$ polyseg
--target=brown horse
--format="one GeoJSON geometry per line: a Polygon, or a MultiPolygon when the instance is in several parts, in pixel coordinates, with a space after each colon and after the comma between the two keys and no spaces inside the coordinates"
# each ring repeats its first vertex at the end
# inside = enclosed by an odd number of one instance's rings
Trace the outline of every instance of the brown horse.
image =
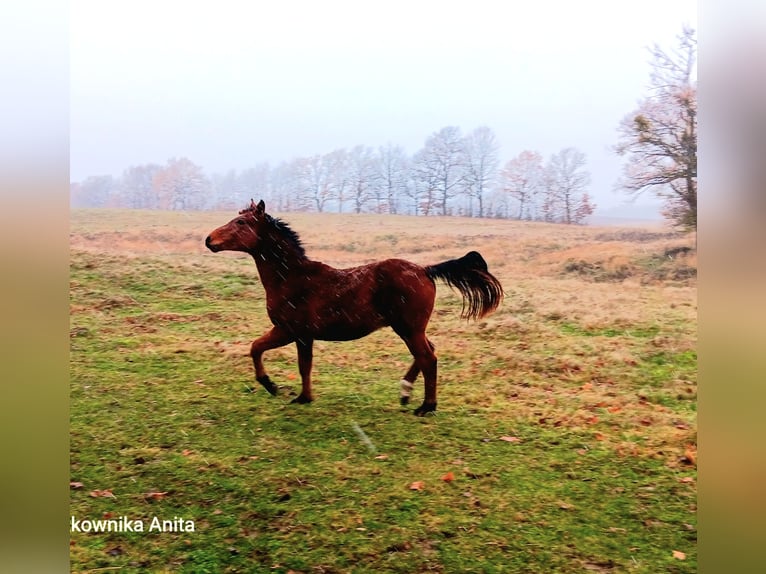
{"type": "Polygon", "coordinates": [[[419,373],[423,373],[425,384],[425,402],[414,411],[418,417],[435,410],[437,405],[437,361],[433,346],[424,333],[435,301],[435,279],[441,279],[464,295],[462,318],[480,318],[496,309],[503,296],[502,285],[488,270],[486,262],[478,252],[473,251],[460,258],[425,267],[400,259],[391,259],[347,269],[336,269],[307,257],[298,235],[282,221],[267,214],[263,200],[256,205],[251,199],[250,205],[228,223],[214,230],[205,240],[205,245],[213,252],[227,250],[247,252],[254,258],[266,295],[267,313],[274,327],[252,343],[250,354],[254,363],[256,380],[275,396],[277,388],[265,371],[261,356],[265,351],[296,342],[302,387],[301,394],[292,402],[307,403],[312,402],[311,374],[314,340],[346,341],[360,338],[388,325],[403,339],[415,360],[399,384],[401,405],[407,405],[413,384],[419,373]]]}

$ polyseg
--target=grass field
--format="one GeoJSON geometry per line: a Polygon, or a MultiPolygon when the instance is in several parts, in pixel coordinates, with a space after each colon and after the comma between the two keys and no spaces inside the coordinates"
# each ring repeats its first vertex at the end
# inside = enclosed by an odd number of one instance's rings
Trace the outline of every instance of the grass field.
{"type": "MultiPolygon", "coordinates": [[[[479,249],[506,290],[505,300],[495,314],[472,324],[459,319],[461,299],[442,284],[428,332],[439,356],[439,410],[421,419],[398,405],[398,382],[411,360],[402,342],[388,328],[356,342],[316,342],[314,357],[315,402],[309,406],[288,404],[299,384],[294,346],[267,352],[265,366],[282,391],[274,398],[254,383],[248,344],[268,328],[263,292],[252,259],[243,254],[209,253],[202,244],[206,234],[235,214],[78,210],[71,214],[71,515],[77,520],[142,520],[145,532],[71,532],[72,572],[367,572],[696,573],[696,256],[693,238],[660,229],[588,228],[489,220],[302,214],[283,215],[302,238],[311,258],[342,267],[394,256],[429,265],[479,249]],[[147,532],[153,518],[194,522],[194,532],[147,532]]],[[[422,401],[422,378],[413,393],[413,407],[422,401]]]]}

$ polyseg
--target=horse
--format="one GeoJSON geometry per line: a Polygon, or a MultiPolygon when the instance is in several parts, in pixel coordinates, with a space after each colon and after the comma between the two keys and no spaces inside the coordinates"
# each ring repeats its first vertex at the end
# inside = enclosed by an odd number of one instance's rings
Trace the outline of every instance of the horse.
{"type": "Polygon", "coordinates": [[[250,353],[254,366],[256,379],[273,397],[279,390],[268,376],[262,360],[263,352],[295,342],[302,390],[292,403],[309,403],[314,400],[311,378],[314,340],[345,341],[358,339],[388,325],[403,340],[413,357],[413,363],[400,381],[400,404],[407,406],[416,377],[422,372],[424,380],[424,402],[413,413],[419,416],[435,411],[437,406],[437,360],[434,346],[425,334],[434,305],[437,279],[458,290],[463,296],[462,319],[478,319],[494,311],[503,299],[503,289],[499,281],[488,270],[487,263],[478,252],[472,251],[460,258],[424,267],[408,261],[394,258],[345,269],[338,269],[308,258],[299,236],[285,222],[266,213],[264,200],[257,204],[251,199],[249,206],[239,212],[237,217],[211,232],[205,239],[205,246],[213,252],[229,250],[248,253],[253,257],[266,295],[266,310],[273,327],[251,344],[250,353]]]}

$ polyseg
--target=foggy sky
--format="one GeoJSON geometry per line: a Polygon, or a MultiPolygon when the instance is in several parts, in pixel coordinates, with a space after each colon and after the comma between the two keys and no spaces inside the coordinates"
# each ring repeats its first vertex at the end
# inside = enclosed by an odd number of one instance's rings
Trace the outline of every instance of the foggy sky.
{"type": "Polygon", "coordinates": [[[649,46],[657,43],[670,50],[684,24],[697,28],[696,2],[690,0],[596,1],[506,1],[438,2],[417,0],[376,2],[330,0],[181,2],[176,0],[115,2],[72,0],[70,28],[70,180],[79,181],[90,175],[120,175],[126,167],[186,156],[210,173],[247,168],[265,160],[276,166],[280,161],[356,146],[402,145],[410,156],[421,148],[429,135],[448,125],[459,126],[464,134],[483,124],[493,129],[501,146],[501,165],[525,149],[540,151],[545,157],[573,145],[587,154],[592,183],[589,190],[600,210],[624,202],[627,196],[612,191],[624,160],[612,153],[618,123],[649,91],[649,46]]]}

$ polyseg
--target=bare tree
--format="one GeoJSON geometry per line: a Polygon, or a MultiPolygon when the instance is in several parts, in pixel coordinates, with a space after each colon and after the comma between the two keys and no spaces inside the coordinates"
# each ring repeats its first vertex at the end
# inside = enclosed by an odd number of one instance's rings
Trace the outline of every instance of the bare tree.
{"type": "Polygon", "coordinates": [[[478,217],[484,217],[484,199],[486,194],[491,188],[497,176],[499,161],[498,155],[499,147],[494,132],[485,125],[474,130],[463,139],[463,154],[464,172],[462,184],[469,201],[469,214],[473,216],[473,207],[472,200],[476,198],[478,205],[478,217]]]}
{"type": "Polygon", "coordinates": [[[463,141],[458,127],[448,126],[433,134],[427,139],[424,148],[417,153],[414,161],[417,165],[413,173],[416,180],[415,184],[427,198],[427,204],[426,215],[433,208],[441,208],[442,215],[447,215],[449,211],[448,204],[450,200],[456,196],[464,179],[465,172],[464,151],[463,141]]]}
{"type": "Polygon", "coordinates": [[[308,158],[302,158],[300,161],[304,183],[304,196],[307,203],[306,208],[310,210],[314,209],[320,213],[324,211],[325,205],[328,201],[332,200],[334,196],[334,190],[331,184],[327,161],[324,156],[315,155],[308,158]]]}
{"type": "Polygon", "coordinates": [[[117,185],[113,177],[109,175],[103,176],[91,176],[87,178],[80,183],[70,186],[71,193],[70,202],[73,207],[106,207],[110,205],[114,193],[116,189],[117,185]]]}
{"type": "Polygon", "coordinates": [[[359,145],[354,147],[349,154],[349,181],[351,198],[354,204],[354,209],[355,213],[361,213],[367,204],[373,197],[372,189],[376,183],[377,176],[373,159],[373,152],[372,148],[359,145]]]}
{"type": "Polygon", "coordinates": [[[328,183],[333,191],[333,197],[337,205],[338,213],[342,213],[344,204],[347,198],[347,194],[349,189],[349,154],[345,149],[341,148],[333,151],[323,156],[323,162],[327,171],[328,183]]]}
{"type": "Polygon", "coordinates": [[[615,148],[619,155],[627,156],[628,160],[624,167],[623,177],[617,186],[635,196],[649,189],[666,201],[666,216],[680,226],[696,230],[697,220],[697,87],[693,75],[696,62],[697,43],[694,29],[686,27],[678,38],[678,46],[670,53],[655,45],[652,49],[651,95],[640,102],[638,109],[627,115],[618,127],[619,141],[615,148]]]}
{"type": "Polygon", "coordinates": [[[124,171],[117,185],[118,193],[120,197],[119,202],[120,206],[138,209],[156,209],[158,206],[158,201],[153,184],[153,177],[163,168],[159,165],[155,164],[144,164],[146,165],[132,166],[124,171]]]}
{"type": "Polygon", "coordinates": [[[379,194],[378,203],[385,202],[387,212],[393,214],[398,213],[398,200],[401,195],[405,195],[407,191],[408,167],[409,162],[403,148],[397,145],[389,144],[385,147],[379,147],[375,160],[375,166],[377,173],[379,184],[376,188],[379,194]]]}
{"type": "Polygon", "coordinates": [[[412,159],[411,180],[406,193],[413,201],[414,215],[423,215],[428,216],[434,211],[437,203],[437,184],[438,172],[431,157],[425,148],[417,152],[412,159]]]}
{"type": "Polygon", "coordinates": [[[248,199],[259,198],[266,200],[270,204],[273,198],[273,193],[271,185],[272,175],[272,171],[268,162],[261,162],[254,167],[246,169],[239,174],[237,188],[243,195],[238,200],[238,207],[241,208],[248,199]]]}
{"type": "Polygon", "coordinates": [[[215,173],[210,177],[211,185],[211,197],[208,207],[213,207],[219,209],[231,210],[241,208],[244,204],[244,198],[247,194],[240,181],[238,173],[233,168],[224,174],[215,173]]]}
{"type": "MultiPolygon", "coordinates": [[[[539,218],[539,200],[544,184],[544,171],[542,154],[534,151],[524,150],[517,156],[506,163],[500,174],[500,187],[503,192],[515,200],[518,204],[518,209],[515,216],[518,219],[534,220],[539,218]]],[[[505,217],[509,217],[507,211],[505,217]]]]}
{"type": "Polygon", "coordinates": [[[561,222],[567,224],[582,223],[585,217],[591,214],[595,206],[591,202],[586,190],[590,182],[590,173],[584,169],[586,162],[585,154],[570,146],[551,156],[546,167],[546,195],[543,206],[544,220],[561,222]]]}

